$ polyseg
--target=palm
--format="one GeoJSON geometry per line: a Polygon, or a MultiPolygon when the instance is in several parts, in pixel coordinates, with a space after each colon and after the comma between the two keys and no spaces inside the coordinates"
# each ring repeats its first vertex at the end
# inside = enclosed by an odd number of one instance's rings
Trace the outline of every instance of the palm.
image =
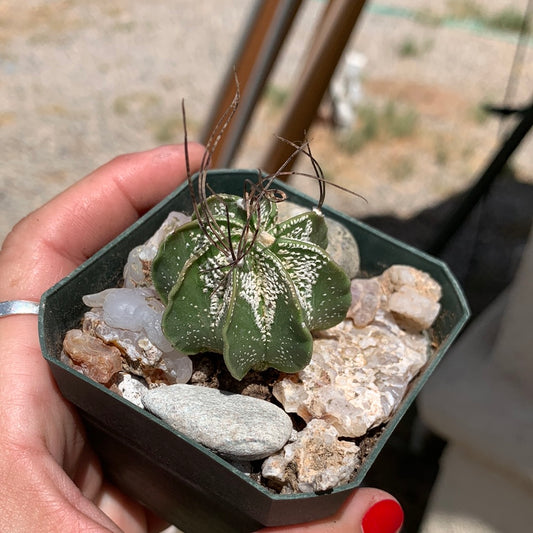
{"type": "MultiPolygon", "coordinates": [[[[5,506],[0,515],[0,531],[27,531],[27,524],[33,524],[38,531],[72,531],[72,524],[77,524],[79,529],[118,531],[116,524],[128,532],[149,531],[151,522],[147,513],[104,480],[97,459],[86,441],[82,425],[74,410],[61,396],[40,351],[37,329],[37,318],[32,316],[13,316],[0,320],[0,447],[11,460],[2,461],[0,474],[11,482],[0,487],[0,504],[5,506]],[[25,509],[23,516],[16,510],[25,509]]],[[[21,222],[7,238],[0,254],[0,300],[23,299],[38,301],[42,293],[121,231],[176,186],[185,176],[183,150],[175,147],[164,147],[146,153],[119,157],[95,172],[21,222]]],[[[191,161],[195,167],[202,153],[200,146],[191,146],[191,161]]]]}

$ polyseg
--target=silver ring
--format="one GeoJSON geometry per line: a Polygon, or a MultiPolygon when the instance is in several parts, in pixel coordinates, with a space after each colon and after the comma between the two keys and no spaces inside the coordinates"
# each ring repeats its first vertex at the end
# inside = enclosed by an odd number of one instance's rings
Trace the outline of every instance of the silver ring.
{"type": "Polygon", "coordinates": [[[13,300],[11,301],[6,301],[0,302],[0,318],[3,317],[12,315],[27,314],[35,315],[39,314],[39,308],[40,304],[36,302],[21,300],[13,300]]]}

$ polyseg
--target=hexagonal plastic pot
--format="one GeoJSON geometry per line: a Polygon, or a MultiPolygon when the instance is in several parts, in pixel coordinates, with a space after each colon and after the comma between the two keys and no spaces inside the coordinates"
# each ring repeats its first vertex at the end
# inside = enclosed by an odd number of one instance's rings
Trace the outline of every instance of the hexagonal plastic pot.
{"type": "MultiPolygon", "coordinates": [[[[67,330],[78,326],[85,309],[81,296],[116,285],[120,280],[129,251],[149,238],[172,210],[192,212],[187,186],[183,185],[108,245],[42,296],[39,322],[39,333],[43,353],[64,397],[76,406],[84,421],[89,439],[100,457],[106,474],[126,493],[187,533],[243,532],[254,531],[264,526],[276,526],[304,522],[329,516],[339,508],[352,490],[361,484],[368,470],[410,404],[468,318],[468,307],[461,289],[445,264],[336,211],[324,207],[324,213],[346,225],[356,238],[360,249],[362,274],[366,276],[376,275],[392,264],[407,264],[427,272],[441,284],[443,291],[441,312],[433,328],[433,347],[428,363],[411,384],[404,400],[350,484],[322,494],[281,495],[270,492],[201,445],[176,432],[156,417],[137,407],[65,365],[59,359],[63,337],[67,330]]],[[[209,182],[215,191],[241,195],[245,180],[257,177],[256,171],[236,170],[209,171],[209,182]]],[[[282,183],[276,183],[292,201],[312,207],[314,201],[282,183]]]]}

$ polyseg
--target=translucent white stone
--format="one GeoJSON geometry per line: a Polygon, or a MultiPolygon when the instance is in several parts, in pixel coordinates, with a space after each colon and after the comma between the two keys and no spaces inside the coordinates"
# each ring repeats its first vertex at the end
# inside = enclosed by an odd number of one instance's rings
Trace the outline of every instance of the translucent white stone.
{"type": "MultiPolygon", "coordinates": [[[[108,344],[117,346],[122,351],[127,370],[134,374],[142,377],[151,385],[179,383],[187,382],[192,374],[192,362],[189,357],[185,356],[170,346],[170,350],[163,352],[156,344],[152,343],[143,329],[136,331],[109,326],[104,320],[103,308],[96,307],[84,315],[83,327],[84,331],[100,339],[108,344]]],[[[159,312],[147,307],[155,316],[159,312]]],[[[150,305],[154,304],[150,300],[150,305]]]]}
{"type": "Polygon", "coordinates": [[[145,274],[142,261],[139,256],[143,249],[143,246],[138,246],[130,251],[127,262],[124,269],[124,286],[127,288],[132,288],[139,285],[145,281],[145,274]]]}
{"type": "Polygon", "coordinates": [[[151,238],[143,244],[131,250],[123,272],[124,280],[124,287],[128,288],[132,288],[151,285],[150,275],[151,263],[156,256],[160,245],[163,240],[178,227],[190,221],[191,217],[179,212],[171,212],[161,226],[151,238]]]}
{"type": "Polygon", "coordinates": [[[85,305],[89,307],[103,307],[104,302],[107,295],[111,292],[117,290],[113,288],[109,288],[111,289],[106,289],[98,293],[82,296],[82,300],[85,305]]]}
{"type": "MultiPolygon", "coordinates": [[[[150,342],[165,352],[173,351],[173,347],[162,332],[161,321],[164,308],[161,302],[151,298],[153,294],[145,289],[129,289],[124,288],[107,290],[103,298],[104,320],[109,326],[136,332],[144,331],[150,342]]],[[[93,295],[85,300],[90,303],[100,303],[103,292],[98,295],[93,295]]]]}
{"type": "Polygon", "coordinates": [[[171,352],[174,348],[165,336],[162,330],[161,325],[162,313],[154,310],[146,305],[142,310],[140,321],[141,327],[145,332],[149,340],[163,352],[171,352]]]}
{"type": "Polygon", "coordinates": [[[103,307],[104,311],[104,320],[110,326],[133,331],[140,331],[143,327],[143,314],[147,306],[145,298],[140,292],[135,289],[128,289],[124,288],[110,291],[105,298],[103,307]]]}
{"type": "Polygon", "coordinates": [[[193,371],[193,366],[191,358],[182,354],[181,352],[176,350],[162,354],[162,359],[169,373],[174,379],[176,383],[187,383],[191,378],[193,371]]]}
{"type": "Polygon", "coordinates": [[[351,319],[356,327],[363,327],[369,324],[373,321],[380,306],[382,293],[381,286],[376,278],[369,279],[353,279],[351,282],[351,287],[352,303],[346,316],[351,319]]]}

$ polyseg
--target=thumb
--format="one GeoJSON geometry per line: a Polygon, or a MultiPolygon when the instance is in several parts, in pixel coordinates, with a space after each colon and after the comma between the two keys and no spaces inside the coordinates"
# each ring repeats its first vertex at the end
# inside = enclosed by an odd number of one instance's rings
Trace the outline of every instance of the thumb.
{"type": "Polygon", "coordinates": [[[403,523],[404,513],[399,503],[389,494],[378,489],[368,488],[361,488],[355,490],[335,515],[309,524],[262,529],[260,533],[398,533],[401,529],[403,523]]]}

